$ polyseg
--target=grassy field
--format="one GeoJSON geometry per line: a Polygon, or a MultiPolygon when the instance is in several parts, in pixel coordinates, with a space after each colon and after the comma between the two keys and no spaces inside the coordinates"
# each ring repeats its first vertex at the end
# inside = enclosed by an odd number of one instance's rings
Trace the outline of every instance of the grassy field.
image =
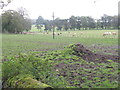
{"type": "Polygon", "coordinates": [[[100,62],[102,63],[93,62],[89,61],[89,62],[84,60],[80,57],[72,54],[74,50],[69,48],[65,48],[63,47],[68,47],[69,44],[74,44],[78,43],[82,44],[86,48],[92,51],[92,52],[109,55],[118,55],[118,30],[91,30],[71,31],[67,31],[55,32],[55,39],[52,38],[52,32],[40,32],[35,29],[35,28],[31,31],[33,32],[37,32],[38,33],[26,34],[3,34],[2,37],[2,47],[3,61],[5,61],[3,64],[3,80],[7,81],[8,82],[8,86],[12,85],[10,78],[14,77],[17,73],[24,75],[24,74],[28,74],[33,76],[33,78],[37,80],[52,86],[52,87],[59,88],[91,88],[89,87],[96,88],[117,88],[118,86],[118,63],[108,59],[108,63],[100,62]],[[117,32],[117,35],[111,35],[103,36],[104,31],[105,32],[117,32]]]}
{"type": "MultiPolygon", "coordinates": [[[[70,33],[64,31],[60,32],[63,33],[60,35],[56,35],[54,40],[52,37],[52,33],[51,32],[48,34],[42,34],[44,33],[36,34],[25,34],[27,35],[21,34],[16,35],[14,34],[3,34],[2,36],[3,40],[2,38],[2,44],[3,56],[10,55],[12,55],[17,54],[21,52],[26,53],[30,51],[36,51],[58,49],[63,49],[63,47],[67,46],[67,45],[76,43],[80,43],[86,46],[87,47],[91,47],[95,45],[96,46],[102,47],[103,46],[107,47],[111,46],[112,47],[112,46],[116,46],[116,48],[112,48],[113,49],[117,49],[118,40],[118,36],[117,35],[113,36],[115,35],[103,36],[102,35],[103,33],[109,31],[113,32],[116,31],[117,33],[117,30],[95,30],[97,31],[93,30],[88,31],[70,31],[70,33]],[[80,34],[80,32],[84,33],[82,34],[80,34]],[[72,35],[76,34],[75,35],[75,36],[72,35]]],[[[58,33],[57,31],[56,33],[58,33]]],[[[112,49],[110,48],[108,48],[110,49],[112,49]]]]}

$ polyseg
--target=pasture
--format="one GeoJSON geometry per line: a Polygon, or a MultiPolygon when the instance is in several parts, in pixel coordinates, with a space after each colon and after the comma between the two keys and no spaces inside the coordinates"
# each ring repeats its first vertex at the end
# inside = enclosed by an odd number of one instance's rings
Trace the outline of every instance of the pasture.
{"type": "MultiPolygon", "coordinates": [[[[118,86],[118,63],[113,61],[114,60],[103,60],[99,62],[97,58],[94,62],[92,61],[87,61],[82,58],[76,53],[74,48],[75,48],[73,44],[79,43],[83,45],[85,48],[90,50],[94,53],[109,55],[118,55],[118,30],[91,30],[69,31],[56,31],[55,34],[55,39],[52,38],[52,32],[40,32],[36,30],[32,30],[30,34],[30,32],[25,34],[3,34],[2,37],[2,47],[3,61],[9,61],[3,64],[3,80],[6,80],[6,76],[7,78],[13,78],[16,73],[23,74],[21,75],[27,74],[32,75],[35,79],[51,86],[55,88],[108,88],[117,88],[118,86]],[[117,35],[109,35],[103,36],[104,31],[105,32],[117,32],[117,35]],[[68,45],[71,44],[73,45],[68,45]],[[51,67],[52,69],[49,68],[51,67]]],[[[17,82],[15,78],[12,83],[11,80],[7,80],[8,86],[9,86],[13,84],[14,86],[13,82],[17,82]]]]}
{"type": "MultiPolygon", "coordinates": [[[[3,53],[2,51],[3,56],[12,55],[17,54],[21,52],[26,53],[33,51],[37,51],[52,50],[57,50],[62,49],[66,46],[70,44],[79,43],[80,43],[92,49],[94,47],[99,47],[95,49],[98,51],[101,51],[102,49],[99,48],[103,48],[103,53],[106,49],[109,50],[113,51],[118,49],[118,33],[117,35],[113,35],[103,36],[102,34],[107,31],[114,32],[119,32],[116,30],[86,30],[80,31],[61,31],[62,34],[58,35],[56,34],[61,32],[56,32],[55,39],[52,38],[52,32],[48,32],[48,34],[43,32],[38,32],[34,34],[3,34],[2,37],[2,47],[3,53]],[[81,33],[82,31],[82,35],[81,33]]],[[[115,54],[114,52],[113,54],[115,54]]]]}

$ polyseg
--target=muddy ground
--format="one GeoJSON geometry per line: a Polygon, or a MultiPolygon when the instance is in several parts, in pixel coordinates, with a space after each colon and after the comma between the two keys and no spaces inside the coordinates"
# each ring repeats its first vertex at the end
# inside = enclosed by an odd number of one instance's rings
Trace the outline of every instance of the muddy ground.
{"type": "MultiPolygon", "coordinates": [[[[112,60],[116,62],[120,62],[117,60],[120,60],[120,57],[117,55],[108,55],[101,53],[102,54],[98,53],[95,53],[90,50],[85,48],[84,46],[80,44],[76,44],[75,46],[77,47],[73,49],[75,52],[74,54],[81,57],[85,60],[90,61],[97,62],[101,63],[99,62],[107,62],[107,60],[112,60]]],[[[108,51],[106,50],[105,50],[106,52],[108,51]]]]}

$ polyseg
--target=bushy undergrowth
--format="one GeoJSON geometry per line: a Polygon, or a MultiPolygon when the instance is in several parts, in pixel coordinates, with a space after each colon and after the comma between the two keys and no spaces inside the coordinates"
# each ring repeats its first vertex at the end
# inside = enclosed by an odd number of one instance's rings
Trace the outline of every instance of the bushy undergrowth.
{"type": "Polygon", "coordinates": [[[34,55],[30,55],[20,54],[19,57],[12,57],[10,60],[3,62],[3,68],[2,66],[3,70],[2,68],[3,72],[2,74],[3,76],[3,82],[7,81],[8,79],[21,74],[25,75],[27,75],[25,74],[30,75],[35,79],[44,83],[48,84],[57,88],[58,87],[62,87],[60,86],[64,87],[66,86],[65,82],[62,76],[58,77],[54,71],[52,69],[52,65],[51,61],[46,60],[42,58],[43,59],[35,57],[34,55]]]}
{"type": "Polygon", "coordinates": [[[43,83],[50,85],[55,88],[91,88],[89,87],[96,88],[117,88],[118,86],[118,63],[111,61],[113,60],[108,60],[108,63],[99,63],[89,62],[82,59],[81,57],[72,54],[74,53],[73,48],[75,48],[75,45],[69,45],[69,46],[64,49],[65,50],[47,51],[39,53],[32,52],[31,55],[21,54],[17,56],[11,57],[6,61],[3,62],[3,81],[5,82],[11,78],[20,74],[26,75],[26,74],[30,75],[35,79],[42,82],[43,83]]]}

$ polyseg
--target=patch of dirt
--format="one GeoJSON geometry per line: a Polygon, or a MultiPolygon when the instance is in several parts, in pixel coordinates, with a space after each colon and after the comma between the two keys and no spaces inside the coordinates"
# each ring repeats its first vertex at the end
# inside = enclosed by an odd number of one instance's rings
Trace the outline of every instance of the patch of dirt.
{"type": "Polygon", "coordinates": [[[120,61],[120,57],[116,55],[106,55],[95,53],[94,53],[91,51],[87,49],[83,46],[83,45],[79,44],[74,45],[76,46],[76,47],[72,49],[76,52],[74,54],[83,58],[84,60],[88,61],[99,62],[97,63],[103,62],[107,62],[107,60],[112,60],[116,62],[120,62],[119,59],[120,61]]]}
{"type": "Polygon", "coordinates": [[[92,50],[97,53],[100,54],[106,54],[109,55],[107,54],[112,55],[118,55],[118,48],[120,48],[120,47],[117,46],[119,45],[107,46],[99,44],[94,44],[90,46],[85,46],[87,49],[92,50]]]}
{"type": "MultiPolygon", "coordinates": [[[[64,63],[60,63],[56,65],[55,66],[55,70],[58,74],[56,75],[61,76],[62,76],[66,78],[68,81],[70,85],[71,86],[75,86],[79,88],[82,88],[82,84],[86,83],[86,81],[94,81],[90,83],[93,84],[97,82],[94,78],[96,78],[94,77],[100,78],[100,82],[102,82],[107,79],[111,80],[109,81],[113,81],[117,80],[117,77],[113,77],[113,75],[112,74],[108,74],[104,73],[100,70],[99,69],[103,67],[102,65],[92,64],[92,65],[88,63],[89,64],[83,63],[74,63],[70,62],[67,64],[63,62],[64,63]],[[76,80],[77,82],[77,83],[75,82],[76,80]]],[[[95,53],[86,48],[82,45],[80,44],[76,44],[75,47],[73,46],[70,47],[71,49],[72,47],[75,52],[73,54],[83,58],[85,61],[97,63],[107,63],[109,59],[115,61],[115,62],[119,62],[120,58],[119,56],[115,55],[107,55],[103,54],[95,53]]],[[[106,66],[102,69],[107,68],[112,68],[111,71],[112,72],[114,72],[115,71],[113,67],[108,65],[109,66],[106,66]]],[[[88,86],[90,87],[93,85],[88,86]]]]}

